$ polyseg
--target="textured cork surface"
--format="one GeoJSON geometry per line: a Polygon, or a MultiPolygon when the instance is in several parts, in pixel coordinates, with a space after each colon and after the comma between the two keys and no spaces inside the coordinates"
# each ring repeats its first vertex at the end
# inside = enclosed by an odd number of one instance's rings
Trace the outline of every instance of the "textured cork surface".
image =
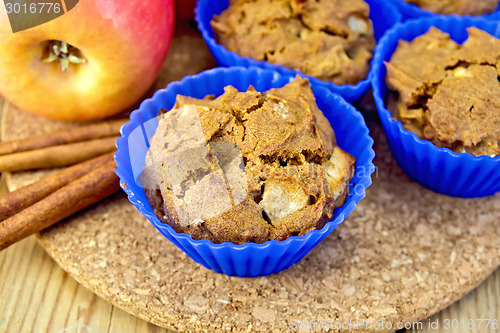
{"type": "MultiPolygon", "coordinates": [[[[287,332],[300,322],[311,323],[331,320],[339,324],[363,319],[372,323],[390,322],[395,328],[396,323],[421,320],[437,312],[469,292],[489,275],[500,263],[500,195],[481,199],[457,199],[435,194],[410,181],[396,165],[389,152],[378,124],[372,124],[372,134],[376,141],[376,174],[366,197],[340,226],[299,263],[276,275],[252,279],[229,277],[212,272],[195,263],[168,241],[129,203],[124,194],[120,194],[59,224],[40,235],[40,243],[61,267],[83,285],[110,302],[139,317],[161,326],[180,331],[287,332]]],[[[169,58],[186,67],[165,66],[162,84],[185,74],[202,70],[200,63],[208,64],[206,51],[196,36],[184,35],[177,38],[169,58]],[[198,58],[188,62],[193,53],[198,58]],[[189,52],[194,47],[201,51],[189,52]]],[[[50,121],[29,115],[8,104],[4,112],[2,140],[24,137],[75,125],[50,121]]],[[[43,176],[46,172],[27,172],[10,175],[7,179],[9,188],[13,189],[43,176]]]]}

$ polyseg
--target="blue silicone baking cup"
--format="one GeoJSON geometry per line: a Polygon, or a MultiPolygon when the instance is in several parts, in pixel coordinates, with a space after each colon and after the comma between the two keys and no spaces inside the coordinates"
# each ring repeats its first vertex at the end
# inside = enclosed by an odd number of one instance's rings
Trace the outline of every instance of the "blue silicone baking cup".
{"type": "MultiPolygon", "coordinates": [[[[331,82],[323,81],[311,76],[304,75],[298,71],[279,65],[274,64],[264,61],[260,61],[238,55],[237,53],[228,51],[225,47],[217,43],[210,22],[215,15],[219,15],[221,12],[229,7],[229,0],[199,0],[195,9],[195,17],[200,31],[213,56],[220,66],[240,66],[245,67],[256,66],[266,69],[275,70],[286,75],[294,75],[299,74],[313,82],[318,86],[323,86],[333,92],[342,96],[349,102],[355,102],[365,94],[369,88],[370,83],[371,69],[366,78],[355,85],[337,85],[331,82]]],[[[388,3],[384,0],[364,0],[370,5],[370,17],[373,22],[375,39],[378,41],[386,31],[396,24],[402,21],[402,17],[396,7],[388,3]]]]}
{"type": "Polygon", "coordinates": [[[454,16],[438,16],[430,18],[424,18],[408,21],[395,27],[387,33],[375,50],[374,65],[374,74],[372,80],[373,94],[383,128],[393,155],[399,165],[408,176],[423,186],[436,192],[457,197],[481,197],[495,194],[500,191],[500,157],[480,156],[474,156],[467,153],[456,153],[447,148],[439,148],[429,141],[420,139],[415,133],[405,130],[402,124],[394,118],[385,105],[388,89],[385,81],[386,69],[384,62],[390,60],[400,40],[410,41],[426,32],[433,26],[449,34],[454,41],[462,43],[468,38],[467,27],[474,26],[487,32],[498,38],[500,37],[500,22],[484,20],[485,19],[454,16]]]}
{"type": "MultiPolygon", "coordinates": [[[[407,2],[403,0],[386,0],[393,4],[400,12],[402,14],[403,20],[406,20],[433,16],[442,15],[425,9],[423,9],[416,5],[407,2]]],[[[490,19],[500,19],[500,5],[493,13],[482,15],[477,18],[490,19]]],[[[473,16],[466,15],[465,17],[471,17],[473,16]]]]}
{"type": "Polygon", "coordinates": [[[356,205],[365,195],[365,189],[372,183],[371,176],[375,168],[372,162],[375,154],[372,148],[373,141],[369,135],[369,131],[361,114],[341,97],[313,83],[312,86],[318,105],[332,125],[336,135],[338,145],[356,158],[356,172],[351,182],[345,204],[335,210],[333,219],[320,230],[313,230],[302,236],[293,236],[283,241],[268,241],[262,244],[250,243],[239,245],[228,243],[215,244],[207,240],[195,240],[187,234],[175,232],[169,225],[160,222],[145,196],[143,189],[135,176],[144,167],[148,140],[155,132],[157,125],[156,117],[160,108],[171,109],[178,94],[201,98],[208,94],[217,96],[223,93],[223,87],[231,85],[244,92],[251,84],[260,92],[275,88],[281,87],[293,80],[293,77],[284,76],[276,72],[257,68],[234,67],[230,68],[219,67],[193,76],[187,76],[180,81],[170,83],[167,87],[156,92],[153,97],[144,101],[136,111],[132,112],[130,119],[121,129],[121,136],[117,141],[117,150],[115,156],[117,164],[116,174],[119,176],[121,185],[133,205],[167,238],[196,262],[209,269],[232,276],[248,277],[265,276],[286,269],[303,258],[308,253],[349,215],[355,209],[356,205]]]}

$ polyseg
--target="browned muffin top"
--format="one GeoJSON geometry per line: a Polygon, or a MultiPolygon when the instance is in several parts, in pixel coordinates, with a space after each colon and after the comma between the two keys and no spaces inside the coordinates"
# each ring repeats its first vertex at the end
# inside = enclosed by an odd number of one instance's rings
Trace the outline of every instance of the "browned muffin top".
{"type": "Polygon", "coordinates": [[[416,133],[420,137],[431,141],[438,146],[447,147],[457,152],[467,152],[474,155],[483,155],[498,156],[500,152],[500,84],[499,80],[500,56],[500,40],[477,28],[469,28],[469,38],[463,45],[459,45],[449,38],[449,35],[433,27],[429,32],[410,42],[401,41],[388,64],[386,63],[387,70],[386,81],[389,88],[397,93],[397,96],[392,96],[388,102],[390,108],[397,113],[405,128],[416,133]]]}
{"type": "Polygon", "coordinates": [[[312,229],[321,228],[332,216],[334,209],[343,204],[354,169],[355,159],[336,146],[333,130],[324,115],[317,107],[313,93],[306,79],[297,79],[282,88],[260,93],[251,88],[246,92],[239,92],[231,86],[226,87],[224,94],[216,98],[195,99],[178,95],[175,107],[160,118],[158,128],[151,141],[147,157],[144,183],[149,184],[146,194],[160,220],[171,225],[176,231],[190,234],[195,239],[207,239],[213,242],[232,242],[238,244],[249,242],[261,243],[271,239],[282,240],[292,235],[303,235],[312,229]]]}
{"type": "Polygon", "coordinates": [[[498,0],[403,0],[409,3],[414,4],[424,9],[437,13],[450,15],[448,14],[470,15],[477,16],[491,13],[497,9],[498,5],[498,0]]]}
{"type": "Polygon", "coordinates": [[[258,60],[264,60],[298,70],[308,75],[337,84],[354,84],[366,78],[375,45],[372,23],[369,18],[369,5],[361,0],[236,0],[219,16],[214,17],[212,24],[219,43],[223,45],[230,51],[258,60]]]}

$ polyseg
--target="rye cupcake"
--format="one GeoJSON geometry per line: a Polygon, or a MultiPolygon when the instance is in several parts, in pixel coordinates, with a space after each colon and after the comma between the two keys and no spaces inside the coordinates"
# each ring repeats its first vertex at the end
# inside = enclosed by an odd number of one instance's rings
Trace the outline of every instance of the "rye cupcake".
{"type": "Polygon", "coordinates": [[[395,5],[402,14],[404,20],[422,17],[427,17],[435,15],[449,15],[472,16],[481,17],[487,19],[496,19],[500,16],[499,0],[486,0],[482,1],[472,0],[463,0],[459,1],[451,0],[388,0],[395,5]]]}
{"type": "Polygon", "coordinates": [[[257,66],[278,71],[288,75],[305,74],[310,80],[322,85],[350,101],[356,100],[366,92],[369,86],[369,76],[373,51],[377,41],[385,31],[402,20],[399,12],[391,5],[379,0],[298,1],[294,0],[270,1],[252,1],[242,0],[230,2],[226,0],[209,1],[201,0],[196,9],[196,19],[202,35],[218,63],[224,66],[257,66]]]}
{"type": "Polygon", "coordinates": [[[499,75],[500,43],[498,31],[499,23],[480,19],[443,16],[406,22],[388,33],[378,47],[375,56],[375,74],[372,81],[375,101],[392,153],[399,164],[408,175],[422,185],[437,192],[458,197],[476,197],[492,195],[500,191],[500,90],[499,75]]]}
{"type": "Polygon", "coordinates": [[[365,195],[365,190],[371,183],[370,175],[374,171],[372,141],[361,115],[340,97],[323,88],[308,83],[306,79],[283,76],[275,72],[260,69],[235,67],[210,70],[170,84],[167,88],[159,91],[132,113],[130,122],[123,127],[122,136],[117,142],[117,173],[130,200],[159,231],[195,261],[216,272],[239,276],[261,276],[279,272],[300,260],[339,224],[365,195]],[[305,103],[310,106],[295,107],[293,103],[305,103]],[[295,96],[290,102],[286,99],[290,94],[295,96]],[[267,116],[266,125],[260,119],[267,116]]]}

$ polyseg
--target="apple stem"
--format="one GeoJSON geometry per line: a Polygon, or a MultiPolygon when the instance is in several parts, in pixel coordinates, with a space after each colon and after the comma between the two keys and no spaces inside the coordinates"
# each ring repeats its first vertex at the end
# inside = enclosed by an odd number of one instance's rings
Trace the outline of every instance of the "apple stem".
{"type": "Polygon", "coordinates": [[[66,72],[70,64],[78,64],[85,63],[87,60],[81,54],[80,50],[73,46],[63,41],[53,40],[49,40],[46,50],[42,56],[42,62],[49,63],[55,61],[59,61],[62,71],[66,72]],[[44,58],[43,56],[47,56],[44,58]]]}

